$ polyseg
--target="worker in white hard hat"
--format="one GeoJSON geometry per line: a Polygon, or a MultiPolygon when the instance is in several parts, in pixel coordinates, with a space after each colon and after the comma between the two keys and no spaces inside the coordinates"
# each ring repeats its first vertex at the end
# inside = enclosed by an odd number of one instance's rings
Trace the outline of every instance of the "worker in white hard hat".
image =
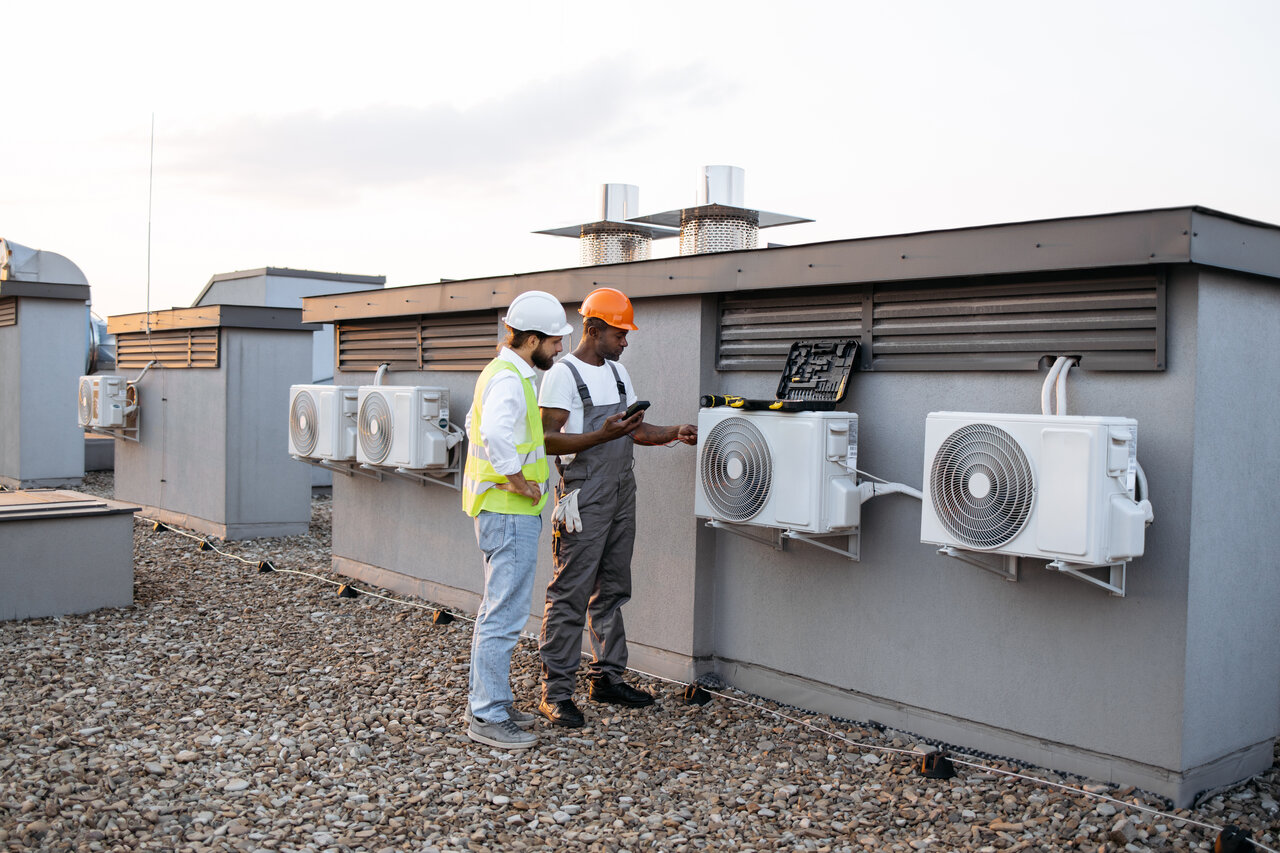
{"type": "Polygon", "coordinates": [[[528,291],[514,298],[503,319],[508,334],[497,355],[480,373],[466,422],[469,446],[463,481],[463,508],[474,520],[477,541],[484,557],[484,589],[473,632],[468,697],[468,736],[477,742],[507,750],[528,749],[538,740],[530,730],[535,716],[516,708],[510,684],[510,659],[530,609],[549,470],[534,384],[535,368],[548,369],[562,348],[562,337],[572,332],[562,305],[551,295],[541,291],[528,291]]]}
{"type": "Polygon", "coordinates": [[[574,352],[560,360],[545,376],[539,399],[548,452],[556,456],[560,479],[552,517],[554,574],[547,590],[540,640],[543,686],[538,711],[555,725],[574,728],[583,726],[586,718],[572,700],[581,658],[584,625],[590,641],[591,658],[586,667],[591,701],[639,709],[655,703],[654,696],[623,681],[629,655],[621,610],[632,594],[631,563],[636,534],[636,492],[632,452],[633,444],[697,444],[697,428],[691,424],[661,426],[644,422],[643,402],[638,402],[628,372],[618,361],[627,344],[627,332],[636,330],[632,303],[621,291],[605,287],[589,293],[578,311],[584,316],[582,337],[574,352]]]}

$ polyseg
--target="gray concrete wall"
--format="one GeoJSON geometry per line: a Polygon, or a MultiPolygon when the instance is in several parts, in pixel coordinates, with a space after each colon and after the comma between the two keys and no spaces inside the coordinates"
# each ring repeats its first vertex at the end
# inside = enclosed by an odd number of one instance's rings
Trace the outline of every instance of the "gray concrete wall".
{"type": "Polygon", "coordinates": [[[1280,407],[1275,392],[1280,383],[1280,369],[1267,343],[1274,340],[1280,325],[1280,291],[1274,282],[1208,271],[1202,277],[1198,308],[1198,360],[1196,365],[1188,595],[1184,763],[1194,765],[1275,737],[1280,731],[1280,574],[1275,570],[1280,543],[1273,492],[1280,475],[1280,407]]]}
{"type": "MultiPolygon", "coordinates": [[[[389,477],[382,482],[334,474],[334,555],[340,570],[442,603],[475,611],[483,585],[482,564],[470,519],[462,512],[460,492],[434,485],[423,486],[389,477]]],[[[692,519],[693,493],[689,477],[696,451],[678,444],[673,447],[636,447],[636,473],[641,500],[637,519],[639,534],[633,567],[634,597],[625,610],[633,664],[691,675],[697,625],[693,617],[697,528],[692,519]]],[[[639,397],[653,401],[647,419],[660,424],[696,422],[698,395],[687,374],[697,366],[701,326],[700,297],[637,301],[635,331],[622,360],[631,373],[639,397]]],[[[472,399],[476,373],[434,372],[389,372],[384,383],[449,386],[453,421],[461,427],[472,399]]],[[[529,628],[536,629],[543,607],[543,594],[551,576],[549,510],[547,507],[529,628]]],[[[373,374],[343,374],[335,379],[336,384],[368,384],[373,374]]],[[[575,321],[577,306],[566,306],[575,321]]]]}
{"type": "Polygon", "coordinates": [[[310,368],[310,333],[226,328],[221,330],[221,361],[218,369],[152,369],[139,385],[140,441],[116,440],[115,497],[143,505],[147,514],[227,539],[304,534],[309,526],[310,470],[287,455],[288,386],[307,382],[310,368]]]}
{"type": "MultiPolygon", "coordinates": [[[[1151,481],[1157,523],[1147,531],[1147,555],[1129,564],[1128,598],[1117,598],[1069,577],[1045,571],[1042,561],[1022,560],[1021,580],[1013,584],[920,544],[920,502],[901,496],[877,497],[863,506],[860,563],[792,543],[784,554],[724,533],[716,535],[716,657],[779,671],[852,692],[866,701],[860,706],[901,706],[900,726],[918,709],[1159,767],[1181,769],[1181,723],[1176,714],[1153,714],[1153,710],[1181,707],[1187,572],[1187,540],[1196,364],[1196,286],[1192,276],[1179,276],[1169,284],[1168,370],[1159,374],[1072,373],[1068,379],[1069,413],[1137,418],[1139,457],[1151,481]]],[[[882,373],[854,373],[844,407],[859,414],[858,468],[883,478],[920,488],[924,474],[923,445],[927,412],[938,410],[1038,413],[1043,373],[882,373]]],[[[776,376],[721,374],[719,392],[771,396],[776,376]]]]}
{"type": "Polygon", "coordinates": [[[0,522],[0,602],[0,620],[38,618],[87,612],[104,607],[129,607],[133,602],[133,513],[122,513],[81,516],[56,516],[0,522]]]}
{"type": "Polygon", "coordinates": [[[83,430],[78,426],[77,402],[78,380],[84,370],[86,307],[81,301],[61,299],[18,298],[18,325],[0,328],[0,399],[5,401],[0,414],[0,475],[9,485],[52,486],[75,484],[84,476],[83,430]]]}
{"type": "MultiPolygon", "coordinates": [[[[1146,534],[1146,555],[1129,563],[1125,599],[1024,558],[1016,584],[944,555],[920,542],[920,502],[896,494],[863,505],[859,562],[793,541],[783,550],[706,528],[692,516],[697,457],[689,448],[636,448],[641,497],[633,601],[625,609],[634,665],[677,679],[715,669],[737,686],[823,712],[884,723],[931,737],[1156,791],[1185,804],[1198,790],[1241,778],[1271,763],[1270,741],[1280,732],[1280,649],[1276,645],[1280,584],[1271,570],[1278,537],[1252,484],[1269,485],[1277,467],[1275,372],[1260,349],[1280,320],[1276,284],[1182,267],[1171,272],[1167,287],[1165,372],[1070,372],[1068,382],[1069,414],[1135,417],[1140,460],[1148,476],[1156,519],[1146,534]],[[1242,405],[1249,411],[1230,420],[1219,416],[1242,405]]],[[[371,576],[445,604],[474,607],[480,587],[480,560],[456,493],[338,477],[335,486],[334,565],[354,573],[376,566],[371,576]]],[[[1035,414],[1039,409],[1043,372],[856,372],[843,408],[859,414],[858,468],[888,480],[922,486],[925,416],[937,410],[1035,414]]],[[[637,301],[637,331],[623,357],[655,422],[694,421],[701,392],[772,398],[778,378],[771,373],[715,371],[715,297],[669,297],[637,301]]],[[[452,384],[455,419],[461,423],[475,374],[405,374],[388,378],[392,384],[452,384]]],[[[530,625],[534,627],[550,572],[546,529],[530,625]]],[[[346,384],[369,382],[368,375],[339,377],[346,384]]]]}

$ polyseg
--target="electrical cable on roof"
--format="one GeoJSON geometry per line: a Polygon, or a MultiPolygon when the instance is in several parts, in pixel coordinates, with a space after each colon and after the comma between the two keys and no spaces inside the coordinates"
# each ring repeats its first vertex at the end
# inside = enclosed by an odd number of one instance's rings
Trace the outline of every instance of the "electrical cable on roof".
{"type": "MultiPolygon", "coordinates": [[[[210,551],[248,565],[258,566],[260,573],[272,572],[304,576],[339,588],[339,595],[345,597],[367,596],[434,613],[437,624],[443,624],[456,618],[474,625],[475,619],[466,615],[386,596],[305,571],[277,568],[268,561],[247,559],[215,547],[207,538],[184,531],[164,522],[155,521],[152,528],[156,532],[171,531],[199,543],[199,550],[210,551]]],[[[1097,792],[958,757],[949,750],[940,750],[951,763],[1059,790],[1079,796],[1111,803],[1118,807],[1189,824],[1218,833],[1220,841],[1241,830],[1233,825],[1222,827],[1136,803],[1132,803],[1097,792]]],[[[628,666],[629,672],[684,688],[686,699],[700,691],[797,725],[864,752],[877,752],[922,758],[927,754],[911,749],[858,742],[839,733],[746,699],[740,698],[695,682],[684,682],[628,666]]],[[[1266,853],[1280,852],[1246,835],[1243,843],[1266,853]]],[[[523,639],[538,640],[535,635],[522,631],[519,636],[523,639]]],[[[813,716],[824,716],[801,708],[794,709],[813,716]]],[[[869,727],[882,729],[893,728],[868,722],[869,727]]],[[[903,732],[923,741],[919,736],[903,732]]],[[[766,699],[774,704],[784,704],[766,699]]],[[[1247,846],[1235,849],[1251,849],[1247,846]]]]}

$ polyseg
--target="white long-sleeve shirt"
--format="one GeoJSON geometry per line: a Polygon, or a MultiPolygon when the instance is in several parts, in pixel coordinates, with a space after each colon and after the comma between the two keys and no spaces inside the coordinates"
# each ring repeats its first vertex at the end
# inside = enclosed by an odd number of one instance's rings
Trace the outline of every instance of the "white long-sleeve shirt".
{"type": "MultiPolygon", "coordinates": [[[[511,371],[502,370],[494,374],[486,385],[481,404],[483,414],[480,431],[490,462],[497,473],[507,476],[521,472],[520,456],[515,445],[530,441],[523,384],[511,371]]],[[[514,365],[521,376],[533,382],[537,376],[534,368],[510,348],[504,346],[497,357],[514,365]]],[[[469,433],[471,425],[471,411],[467,411],[466,426],[469,433]]]]}

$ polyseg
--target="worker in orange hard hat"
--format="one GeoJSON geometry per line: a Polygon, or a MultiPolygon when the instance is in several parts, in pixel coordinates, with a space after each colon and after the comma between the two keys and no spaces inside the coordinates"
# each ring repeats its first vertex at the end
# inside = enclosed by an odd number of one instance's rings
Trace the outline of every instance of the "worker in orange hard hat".
{"type": "Polygon", "coordinates": [[[560,476],[552,518],[554,575],[547,591],[540,641],[543,685],[539,712],[557,725],[580,728],[586,720],[572,699],[580,660],[584,624],[588,629],[592,654],[588,667],[590,700],[636,708],[653,704],[654,696],[628,685],[623,679],[628,657],[621,607],[631,596],[631,562],[636,532],[636,493],[632,453],[633,444],[697,443],[695,425],[656,426],[643,421],[648,401],[638,401],[627,370],[617,361],[628,344],[628,332],[637,330],[631,300],[614,288],[599,288],[588,295],[578,311],[584,317],[581,343],[552,367],[544,377],[539,398],[547,455],[555,455],[560,476]]]}

